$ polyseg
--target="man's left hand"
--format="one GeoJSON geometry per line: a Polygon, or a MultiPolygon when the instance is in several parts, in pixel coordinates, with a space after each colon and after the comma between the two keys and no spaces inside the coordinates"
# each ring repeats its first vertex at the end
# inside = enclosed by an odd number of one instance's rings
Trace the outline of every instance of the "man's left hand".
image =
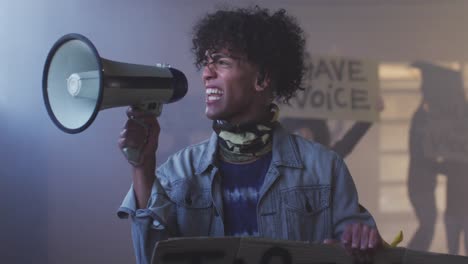
{"type": "MultiPolygon", "coordinates": [[[[344,248],[348,254],[353,256],[358,262],[363,263],[370,263],[376,250],[382,246],[382,240],[378,232],[377,228],[369,226],[365,224],[359,223],[354,223],[346,226],[341,239],[341,243],[344,248]]],[[[326,244],[331,244],[337,241],[332,240],[328,239],[323,242],[326,244]]]]}

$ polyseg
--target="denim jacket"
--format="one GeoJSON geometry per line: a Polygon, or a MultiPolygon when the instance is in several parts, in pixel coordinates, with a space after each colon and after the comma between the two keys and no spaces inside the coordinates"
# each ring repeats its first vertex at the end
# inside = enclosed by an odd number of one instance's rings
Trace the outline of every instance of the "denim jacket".
{"type": "MultiPolygon", "coordinates": [[[[374,227],[375,223],[369,212],[359,205],[357,192],[353,181],[343,160],[335,153],[318,144],[288,133],[278,124],[275,128],[273,138],[272,160],[260,191],[257,209],[258,230],[261,237],[276,239],[321,242],[327,238],[340,239],[346,225],[358,221],[374,227]]],[[[132,186],[118,211],[119,218],[127,218],[130,214],[132,221],[132,238],[138,263],[149,263],[156,242],[169,237],[206,236],[224,236],[222,197],[216,154],[217,144],[217,135],[213,133],[209,140],[186,148],[175,154],[156,170],[156,176],[147,208],[137,210],[135,197],[132,186]]]]}

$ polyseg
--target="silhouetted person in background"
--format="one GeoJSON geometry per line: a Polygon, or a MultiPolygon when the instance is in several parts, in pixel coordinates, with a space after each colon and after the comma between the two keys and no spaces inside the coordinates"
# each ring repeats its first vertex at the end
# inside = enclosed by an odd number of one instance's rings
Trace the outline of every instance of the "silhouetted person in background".
{"type": "Polygon", "coordinates": [[[410,201],[414,208],[419,222],[419,227],[407,247],[419,250],[428,250],[434,235],[434,231],[437,215],[435,193],[437,174],[444,174],[447,178],[447,186],[446,209],[444,217],[449,253],[456,255],[459,251],[459,236],[465,230],[465,248],[468,253],[468,216],[466,203],[468,199],[467,180],[468,172],[468,166],[466,154],[468,144],[464,143],[468,135],[467,126],[460,122],[466,121],[468,115],[462,81],[460,72],[422,62],[412,64],[421,70],[422,76],[422,83],[421,87],[422,99],[420,104],[413,116],[411,122],[409,140],[409,153],[410,157],[408,181],[408,188],[410,201]],[[457,148],[464,145],[465,152],[457,152],[457,148]],[[465,138],[457,141],[461,136],[465,138]]]}

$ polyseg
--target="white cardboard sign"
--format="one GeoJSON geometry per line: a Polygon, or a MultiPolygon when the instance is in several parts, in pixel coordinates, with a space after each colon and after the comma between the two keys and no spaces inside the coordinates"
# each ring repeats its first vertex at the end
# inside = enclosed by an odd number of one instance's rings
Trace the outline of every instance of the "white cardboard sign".
{"type": "Polygon", "coordinates": [[[304,81],[305,91],[299,91],[295,97],[290,100],[290,105],[280,103],[281,117],[311,118],[328,119],[370,121],[374,121],[378,120],[377,100],[379,87],[378,72],[378,63],[373,61],[320,55],[321,56],[312,56],[306,59],[308,70],[305,75],[304,81]]]}

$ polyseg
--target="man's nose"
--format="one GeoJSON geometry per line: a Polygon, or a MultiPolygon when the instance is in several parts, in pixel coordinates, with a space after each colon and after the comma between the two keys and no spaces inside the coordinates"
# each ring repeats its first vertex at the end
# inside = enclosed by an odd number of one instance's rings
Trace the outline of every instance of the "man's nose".
{"type": "Polygon", "coordinates": [[[216,71],[213,66],[212,64],[208,64],[203,67],[202,78],[204,80],[208,80],[216,77],[216,71]]]}

